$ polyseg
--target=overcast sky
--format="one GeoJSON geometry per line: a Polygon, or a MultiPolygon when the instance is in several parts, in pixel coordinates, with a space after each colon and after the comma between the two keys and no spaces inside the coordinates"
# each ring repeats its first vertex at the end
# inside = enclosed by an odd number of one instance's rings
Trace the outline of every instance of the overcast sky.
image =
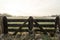
{"type": "Polygon", "coordinates": [[[53,15],[57,15],[55,14],[59,15],[60,13],[60,0],[0,0],[0,13],[7,13],[13,15],[20,16],[18,15],[23,16],[42,16],[53,15]]]}

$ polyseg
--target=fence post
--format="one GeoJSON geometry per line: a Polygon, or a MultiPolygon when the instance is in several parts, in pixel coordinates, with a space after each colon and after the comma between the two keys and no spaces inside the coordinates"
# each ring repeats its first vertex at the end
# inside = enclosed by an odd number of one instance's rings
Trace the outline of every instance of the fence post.
{"type": "Polygon", "coordinates": [[[4,16],[0,15],[0,35],[3,34],[3,29],[4,31],[3,26],[3,19],[2,21],[3,17],[4,16]]]}
{"type": "Polygon", "coordinates": [[[54,33],[58,32],[57,31],[57,29],[59,25],[59,16],[57,16],[55,20],[55,29],[54,33]]]}
{"type": "Polygon", "coordinates": [[[60,16],[58,16],[58,29],[59,27],[58,32],[58,39],[60,40],[60,16]]]}
{"type": "Polygon", "coordinates": [[[5,16],[1,15],[0,16],[0,35],[3,34],[7,34],[8,32],[7,22],[7,18],[5,16]]]}
{"type": "Polygon", "coordinates": [[[4,32],[2,33],[7,34],[8,32],[7,20],[6,16],[3,16],[3,24],[4,32]]]}
{"type": "Polygon", "coordinates": [[[59,18],[58,23],[59,33],[60,31],[60,15],[59,18]]]}

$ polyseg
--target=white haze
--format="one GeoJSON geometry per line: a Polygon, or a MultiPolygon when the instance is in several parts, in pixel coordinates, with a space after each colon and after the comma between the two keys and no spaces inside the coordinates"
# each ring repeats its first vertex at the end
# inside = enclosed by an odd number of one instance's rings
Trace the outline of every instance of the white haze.
{"type": "Polygon", "coordinates": [[[13,15],[20,16],[46,16],[55,15],[59,15],[60,13],[60,0],[0,0],[0,12],[1,14],[6,13],[13,15]]]}

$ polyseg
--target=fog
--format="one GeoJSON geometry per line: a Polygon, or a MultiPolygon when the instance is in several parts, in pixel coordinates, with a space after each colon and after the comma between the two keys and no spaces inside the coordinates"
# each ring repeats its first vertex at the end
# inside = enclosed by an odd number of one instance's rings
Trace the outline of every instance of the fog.
{"type": "Polygon", "coordinates": [[[1,14],[6,13],[17,16],[46,16],[55,15],[59,15],[60,13],[60,0],[0,0],[0,12],[1,14]]]}

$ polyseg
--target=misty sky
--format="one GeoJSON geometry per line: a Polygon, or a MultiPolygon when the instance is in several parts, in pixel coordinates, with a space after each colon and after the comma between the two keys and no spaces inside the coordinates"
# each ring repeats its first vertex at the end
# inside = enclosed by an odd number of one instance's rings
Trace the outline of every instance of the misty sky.
{"type": "Polygon", "coordinates": [[[22,16],[42,16],[55,15],[59,15],[60,13],[60,0],[0,0],[0,13],[10,13],[8,14],[19,16],[19,15],[22,16]]]}

